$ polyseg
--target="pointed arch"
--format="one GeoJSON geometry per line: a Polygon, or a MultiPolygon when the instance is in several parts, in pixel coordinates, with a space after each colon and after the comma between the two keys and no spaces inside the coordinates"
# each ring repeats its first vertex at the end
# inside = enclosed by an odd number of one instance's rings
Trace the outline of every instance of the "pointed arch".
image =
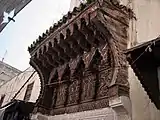
{"type": "Polygon", "coordinates": [[[71,74],[71,76],[75,76],[76,74],[79,75],[80,73],[85,67],[84,61],[83,61],[82,57],[78,57],[77,59],[70,64],[71,74]]]}
{"type": "Polygon", "coordinates": [[[66,80],[67,79],[66,76],[70,77],[70,72],[71,74],[70,68],[68,64],[64,64],[66,65],[60,66],[58,69],[57,67],[58,77],[59,82],[60,81],[65,79],[66,80]]]}
{"type": "Polygon", "coordinates": [[[49,81],[48,82],[49,84],[57,81],[58,77],[58,74],[57,69],[53,69],[51,73],[50,74],[49,81]]]}
{"type": "Polygon", "coordinates": [[[96,70],[97,71],[99,67],[98,65],[102,62],[101,61],[103,58],[101,54],[97,48],[96,50],[90,62],[89,61],[89,66],[88,67],[91,71],[95,71],[96,70]]]}
{"type": "Polygon", "coordinates": [[[75,71],[73,75],[77,75],[75,74],[80,75],[83,70],[84,70],[85,66],[84,62],[82,58],[82,56],[77,64],[76,69],[75,67],[75,71]]]}

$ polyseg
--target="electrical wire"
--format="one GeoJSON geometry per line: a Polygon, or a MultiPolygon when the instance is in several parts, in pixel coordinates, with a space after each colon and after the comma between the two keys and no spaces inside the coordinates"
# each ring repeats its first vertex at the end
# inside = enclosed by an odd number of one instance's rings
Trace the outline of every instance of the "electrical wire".
{"type": "MultiPolygon", "coordinates": [[[[14,91],[15,86],[16,86],[15,82],[11,82],[13,83],[7,85],[6,87],[5,94],[6,95],[8,96],[8,100],[5,101],[9,101],[13,94],[14,93],[17,91],[14,91]],[[7,92],[8,90],[7,91],[8,87],[12,88],[11,89],[11,91],[7,92]]],[[[30,69],[28,68],[23,72],[22,76],[21,74],[17,75],[13,78],[11,80],[15,79],[13,80],[16,81],[19,79],[20,80],[26,79],[25,78],[26,75],[24,75],[28,72],[34,72],[32,71],[26,71],[30,69]],[[20,77],[22,78],[19,78],[20,77]]],[[[6,83],[7,84],[9,81],[6,82],[6,83]]],[[[3,85],[4,85],[4,84],[3,83],[3,85]]]]}
{"type": "Polygon", "coordinates": [[[148,48],[150,50],[152,45],[156,46],[155,45],[155,42],[153,42],[155,41],[151,42],[151,44],[147,46],[143,52],[130,64],[133,65],[146,51],[147,53],[148,48]]]}
{"type": "MultiPolygon", "coordinates": [[[[17,94],[17,98],[22,94],[24,90],[25,90],[27,89],[22,89],[22,90],[18,96],[17,94]]],[[[34,74],[34,76],[30,79],[34,79],[36,76],[36,74],[34,74]]]]}
{"type": "Polygon", "coordinates": [[[11,100],[11,101],[15,99],[17,95],[18,95],[25,85],[26,85],[36,72],[37,71],[34,71],[27,80],[17,92],[11,100]]]}

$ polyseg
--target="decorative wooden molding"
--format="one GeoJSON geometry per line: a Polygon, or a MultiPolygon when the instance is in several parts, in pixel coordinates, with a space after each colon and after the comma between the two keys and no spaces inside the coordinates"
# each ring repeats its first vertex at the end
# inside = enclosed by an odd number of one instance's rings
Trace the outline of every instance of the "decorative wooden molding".
{"type": "Polygon", "coordinates": [[[44,114],[54,115],[59,114],[69,113],[102,108],[109,106],[109,99],[123,95],[127,96],[129,95],[129,91],[127,67],[125,67],[126,61],[124,56],[121,52],[122,50],[127,48],[127,42],[128,38],[127,34],[127,30],[129,22],[130,12],[128,9],[121,8],[119,5],[107,0],[102,0],[98,2],[97,1],[90,4],[81,5],[82,11],[78,11],[81,9],[76,7],[72,13],[68,13],[67,17],[64,16],[62,23],[62,20],[48,31],[44,35],[40,36],[36,43],[35,43],[29,47],[29,51],[31,55],[31,60],[30,64],[38,71],[41,78],[41,93],[37,101],[37,106],[35,109],[36,112],[40,112],[44,114]]]}

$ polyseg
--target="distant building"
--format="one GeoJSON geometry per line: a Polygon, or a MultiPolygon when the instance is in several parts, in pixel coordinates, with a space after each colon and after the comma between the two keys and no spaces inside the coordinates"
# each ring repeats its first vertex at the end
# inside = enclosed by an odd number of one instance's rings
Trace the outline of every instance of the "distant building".
{"type": "Polygon", "coordinates": [[[17,75],[21,73],[21,71],[5,63],[1,61],[0,62],[0,86],[6,82],[10,80],[17,75]]]}
{"type": "Polygon", "coordinates": [[[0,87],[0,105],[3,106],[9,103],[12,99],[21,100],[28,102],[32,102],[35,103],[38,98],[40,91],[40,82],[39,77],[35,71],[32,67],[29,67],[29,68],[17,75],[13,78],[4,84],[0,87]]]}
{"type": "Polygon", "coordinates": [[[29,67],[29,68],[17,75],[13,78],[10,80],[9,80],[2,85],[0,87],[0,120],[6,120],[7,117],[7,120],[11,120],[15,119],[22,120],[22,119],[26,120],[30,117],[30,113],[34,110],[33,109],[40,92],[40,82],[39,77],[35,71],[32,67],[29,67]]]}

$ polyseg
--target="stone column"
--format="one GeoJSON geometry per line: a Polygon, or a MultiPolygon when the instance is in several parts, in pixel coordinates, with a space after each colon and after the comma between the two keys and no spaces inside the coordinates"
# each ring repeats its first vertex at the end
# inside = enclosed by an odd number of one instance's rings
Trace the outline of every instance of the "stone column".
{"type": "Polygon", "coordinates": [[[115,116],[114,120],[132,120],[132,115],[131,102],[129,98],[125,96],[120,96],[120,97],[109,100],[109,104],[112,109],[113,109],[115,113],[114,118],[115,116]]]}

